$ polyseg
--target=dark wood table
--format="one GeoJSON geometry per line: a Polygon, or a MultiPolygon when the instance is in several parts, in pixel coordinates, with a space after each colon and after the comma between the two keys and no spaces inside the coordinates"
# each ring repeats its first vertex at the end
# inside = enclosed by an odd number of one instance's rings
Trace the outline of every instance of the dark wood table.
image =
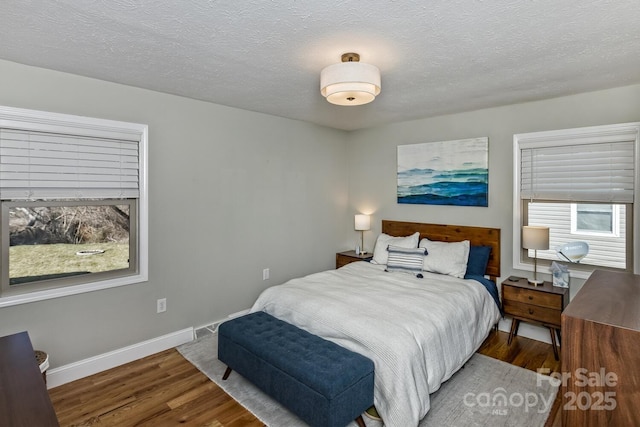
{"type": "Polygon", "coordinates": [[[27,332],[22,332],[0,338],[0,426],[23,427],[37,427],[59,426],[58,421],[36,359],[34,350],[27,332]]]}

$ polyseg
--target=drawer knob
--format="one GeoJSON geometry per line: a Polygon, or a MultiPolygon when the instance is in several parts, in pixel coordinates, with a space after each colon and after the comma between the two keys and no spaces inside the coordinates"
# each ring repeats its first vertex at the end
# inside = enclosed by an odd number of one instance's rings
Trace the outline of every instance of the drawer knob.
{"type": "Polygon", "coordinates": [[[528,298],[529,300],[533,300],[533,296],[529,295],[528,298]]]}
{"type": "Polygon", "coordinates": [[[534,312],[532,309],[529,309],[528,311],[531,316],[534,312]]]}

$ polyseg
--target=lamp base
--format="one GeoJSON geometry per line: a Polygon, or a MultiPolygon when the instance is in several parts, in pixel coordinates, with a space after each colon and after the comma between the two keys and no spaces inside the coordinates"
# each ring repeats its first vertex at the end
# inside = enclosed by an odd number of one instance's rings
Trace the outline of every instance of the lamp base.
{"type": "Polygon", "coordinates": [[[529,279],[528,282],[530,284],[537,287],[538,286],[543,284],[545,282],[542,280],[529,279]]]}

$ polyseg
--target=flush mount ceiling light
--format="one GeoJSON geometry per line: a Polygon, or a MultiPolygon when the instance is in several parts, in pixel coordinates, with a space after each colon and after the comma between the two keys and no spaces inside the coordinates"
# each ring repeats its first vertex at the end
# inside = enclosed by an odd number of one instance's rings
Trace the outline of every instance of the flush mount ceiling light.
{"type": "Polygon", "coordinates": [[[321,73],[321,94],[332,104],[349,106],[362,105],[373,101],[380,92],[381,88],[381,82],[379,69],[372,65],[359,62],[360,56],[356,53],[346,53],[342,55],[342,63],[331,65],[323,69],[321,73]]]}

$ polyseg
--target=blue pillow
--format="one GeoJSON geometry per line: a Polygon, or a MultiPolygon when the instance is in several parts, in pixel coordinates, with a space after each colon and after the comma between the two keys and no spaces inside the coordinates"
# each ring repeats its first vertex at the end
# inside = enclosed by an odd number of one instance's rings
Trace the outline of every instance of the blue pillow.
{"type": "Polygon", "coordinates": [[[470,248],[467,266],[466,275],[473,275],[484,276],[485,274],[491,251],[491,246],[471,246],[470,248]]]}

